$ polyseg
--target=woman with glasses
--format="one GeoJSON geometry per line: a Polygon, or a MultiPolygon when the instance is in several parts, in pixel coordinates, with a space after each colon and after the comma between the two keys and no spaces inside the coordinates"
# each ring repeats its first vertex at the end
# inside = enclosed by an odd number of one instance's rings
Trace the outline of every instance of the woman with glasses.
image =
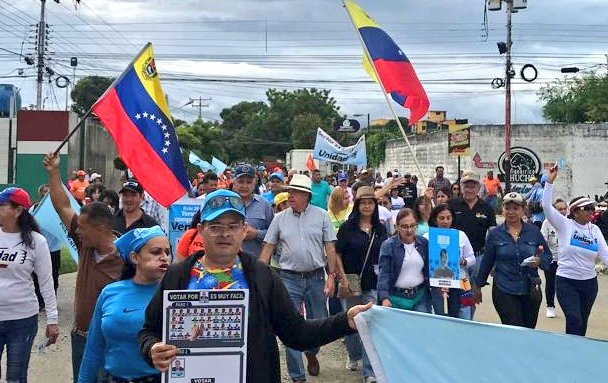
{"type": "MultiPolygon", "coordinates": [[[[377,201],[372,188],[368,186],[363,186],[358,189],[352,213],[346,222],[340,228],[337,234],[336,250],[339,255],[346,273],[356,277],[361,288],[341,296],[343,309],[347,310],[356,305],[376,301],[377,295],[377,274],[379,253],[382,242],[388,238],[385,226],[380,222],[377,201]]],[[[353,371],[357,370],[357,361],[363,359],[362,375],[366,383],[375,381],[374,374],[358,334],[346,336],[346,347],[348,352],[347,369],[353,371]]]]}
{"type": "Polygon", "coordinates": [[[124,234],[114,242],[124,264],[121,280],[106,286],[99,295],[89,328],[84,354],[77,381],[81,383],[93,383],[97,381],[99,369],[103,367],[108,374],[108,383],[156,383],[161,381],[159,371],[147,364],[139,352],[138,334],[144,322],[146,308],[156,291],[169,266],[171,259],[169,242],[159,225],[149,228],[141,228],[132,230],[124,234]]]}
{"type": "Polygon", "coordinates": [[[494,270],[494,277],[492,287],[492,300],[495,308],[503,324],[531,328],[535,328],[537,321],[542,295],[537,269],[540,265],[544,269],[548,268],[551,258],[551,254],[539,228],[532,224],[523,222],[526,202],[522,195],[518,193],[512,192],[505,195],[503,199],[503,206],[505,222],[494,229],[488,235],[475,285],[477,286],[477,301],[481,301],[481,288],[486,285],[489,274],[494,270]]]}
{"type": "Polygon", "coordinates": [[[462,198],[462,195],[459,183],[454,183],[451,188],[452,194],[452,198],[462,198]]]}
{"type": "Polygon", "coordinates": [[[407,310],[430,313],[431,309],[429,282],[428,242],[425,238],[416,235],[417,224],[415,214],[412,209],[404,208],[397,214],[397,234],[384,241],[380,249],[379,260],[378,291],[378,298],[383,306],[407,310]]]}
{"type": "Polygon", "coordinates": [[[598,257],[608,265],[608,247],[599,227],[591,223],[590,219],[595,209],[595,202],[586,197],[576,197],[569,204],[569,216],[565,218],[551,203],[553,194],[554,182],[558,173],[557,165],[550,169],[547,182],[545,184],[542,199],[542,206],[547,220],[556,229],[559,248],[558,264],[555,281],[557,298],[566,318],[566,333],[584,336],[586,332],[588,319],[598,292],[598,285],[595,264],[598,257]]]}
{"type": "MultiPolygon", "coordinates": [[[[471,320],[470,306],[461,307],[461,297],[463,293],[463,289],[447,289],[436,287],[431,287],[433,308],[436,315],[448,315],[451,317],[471,320]],[[448,313],[444,312],[443,292],[448,293],[448,313]]],[[[459,239],[460,259],[459,263],[460,267],[460,279],[465,282],[460,284],[470,286],[467,273],[467,267],[471,267],[477,262],[470,242],[464,231],[458,230],[459,234],[459,239]]],[[[453,221],[453,216],[448,204],[440,204],[433,209],[430,215],[429,222],[429,226],[444,229],[450,229],[453,221]]],[[[428,233],[423,236],[428,239],[428,233]]]]}

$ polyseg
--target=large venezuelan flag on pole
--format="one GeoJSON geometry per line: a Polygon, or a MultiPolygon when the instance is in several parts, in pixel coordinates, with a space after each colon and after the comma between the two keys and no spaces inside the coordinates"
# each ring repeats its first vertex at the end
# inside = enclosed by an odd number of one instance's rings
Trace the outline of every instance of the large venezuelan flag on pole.
{"type": "Polygon", "coordinates": [[[114,140],[121,157],[147,192],[157,201],[166,207],[184,195],[190,187],[183,163],[179,145],[165,97],[155,65],[154,54],[151,43],[148,43],[129,66],[92,107],[92,111],[98,116],[114,140]]]}
{"type": "Polygon", "coordinates": [[[414,124],[426,115],[430,104],[426,93],[419,80],[409,59],[387,33],[383,31],[375,21],[368,16],[366,12],[353,1],[345,0],[344,4],[365,45],[364,60],[364,68],[373,79],[381,84],[385,92],[390,93],[392,98],[399,104],[410,110],[409,124],[414,124]],[[379,82],[376,73],[380,79],[379,82]]]}

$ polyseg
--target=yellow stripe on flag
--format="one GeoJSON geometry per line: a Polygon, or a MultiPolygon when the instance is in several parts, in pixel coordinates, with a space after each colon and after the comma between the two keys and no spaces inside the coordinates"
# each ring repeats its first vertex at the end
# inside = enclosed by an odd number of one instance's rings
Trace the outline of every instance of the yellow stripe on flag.
{"type": "Polygon", "coordinates": [[[148,44],[139,57],[133,62],[133,66],[138,77],[144,87],[151,98],[159,107],[168,119],[172,120],[165,96],[161,86],[159,77],[154,60],[154,52],[151,44],[148,44]]]}
{"type": "Polygon", "coordinates": [[[358,5],[352,1],[348,0],[345,0],[344,4],[347,10],[353,19],[354,23],[357,28],[368,27],[379,27],[379,25],[358,5]]]}

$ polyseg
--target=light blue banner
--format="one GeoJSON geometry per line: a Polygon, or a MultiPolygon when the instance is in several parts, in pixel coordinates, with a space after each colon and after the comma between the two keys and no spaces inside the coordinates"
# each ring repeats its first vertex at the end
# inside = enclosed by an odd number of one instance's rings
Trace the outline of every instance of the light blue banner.
{"type": "MultiPolygon", "coordinates": [[[[68,230],[62,222],[52,204],[49,193],[43,197],[43,198],[32,215],[45,235],[47,234],[52,236],[64,243],[70,252],[70,254],[74,261],[78,264],[78,250],[73,240],[68,235],[68,230]]],[[[80,206],[64,186],[64,189],[69,199],[72,208],[76,214],[80,214],[80,206]]]]}
{"type": "Polygon", "coordinates": [[[367,167],[367,161],[365,135],[361,136],[355,145],[346,147],[342,146],[324,131],[318,127],[313,154],[313,158],[321,161],[330,162],[334,162],[347,165],[355,165],[361,168],[367,167]]]}
{"type": "Polygon", "coordinates": [[[220,160],[214,156],[213,155],[211,165],[215,168],[216,172],[218,175],[224,172],[228,166],[220,160]]]}
{"type": "Polygon", "coordinates": [[[211,171],[209,170],[216,172],[215,167],[208,162],[202,159],[194,153],[195,152],[190,151],[189,156],[189,162],[194,165],[197,166],[204,172],[211,171]]]}
{"type": "Polygon", "coordinates": [[[191,224],[192,218],[196,212],[197,212],[204,201],[203,199],[196,199],[185,197],[180,199],[168,207],[169,225],[168,231],[170,244],[174,254],[175,254],[180,237],[181,238],[185,231],[189,229],[191,224]]]}
{"type": "Polygon", "coordinates": [[[369,311],[359,314],[355,319],[358,330],[379,383],[426,382],[484,382],[501,383],[524,382],[606,382],[606,377],[602,370],[608,354],[608,342],[578,336],[559,334],[524,328],[475,322],[378,306],[373,306],[369,311]]]}

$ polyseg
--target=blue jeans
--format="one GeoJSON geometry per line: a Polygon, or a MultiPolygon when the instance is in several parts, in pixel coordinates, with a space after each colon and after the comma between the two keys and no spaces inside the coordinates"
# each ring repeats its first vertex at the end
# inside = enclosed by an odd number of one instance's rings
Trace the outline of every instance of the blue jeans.
{"type": "MultiPolygon", "coordinates": [[[[375,376],[373,371],[367,354],[358,333],[354,333],[345,337],[347,351],[350,361],[356,361],[362,359],[363,363],[362,371],[362,375],[364,378],[372,376],[373,378],[375,376]]],[[[345,298],[341,300],[344,311],[349,311],[347,310],[356,305],[365,304],[372,302],[376,303],[377,295],[376,289],[362,292],[362,295],[345,298]]]]}
{"type": "Polygon", "coordinates": [[[587,280],[576,280],[559,276],[556,276],[556,292],[559,303],[566,317],[566,333],[574,335],[585,336],[587,328],[588,319],[598,292],[598,286],[597,277],[587,280]]]}
{"type": "Polygon", "coordinates": [[[9,383],[27,383],[27,374],[32,346],[38,329],[38,314],[28,318],[4,321],[0,321],[0,357],[6,344],[7,352],[7,362],[6,381],[9,383]]]}
{"type": "Polygon", "coordinates": [[[491,206],[494,212],[496,212],[498,204],[498,200],[496,195],[492,196],[487,196],[485,200],[485,202],[491,206]]]}
{"type": "MultiPolygon", "coordinates": [[[[305,305],[307,319],[311,319],[324,318],[328,316],[325,293],[324,292],[325,280],[324,275],[320,273],[307,277],[286,272],[281,270],[280,276],[290,295],[295,308],[300,311],[303,302],[305,305]]],[[[301,352],[290,348],[286,348],[286,359],[289,374],[292,380],[305,380],[306,376],[301,352]]],[[[319,348],[308,350],[304,352],[315,355],[319,352],[319,348]]]]}

